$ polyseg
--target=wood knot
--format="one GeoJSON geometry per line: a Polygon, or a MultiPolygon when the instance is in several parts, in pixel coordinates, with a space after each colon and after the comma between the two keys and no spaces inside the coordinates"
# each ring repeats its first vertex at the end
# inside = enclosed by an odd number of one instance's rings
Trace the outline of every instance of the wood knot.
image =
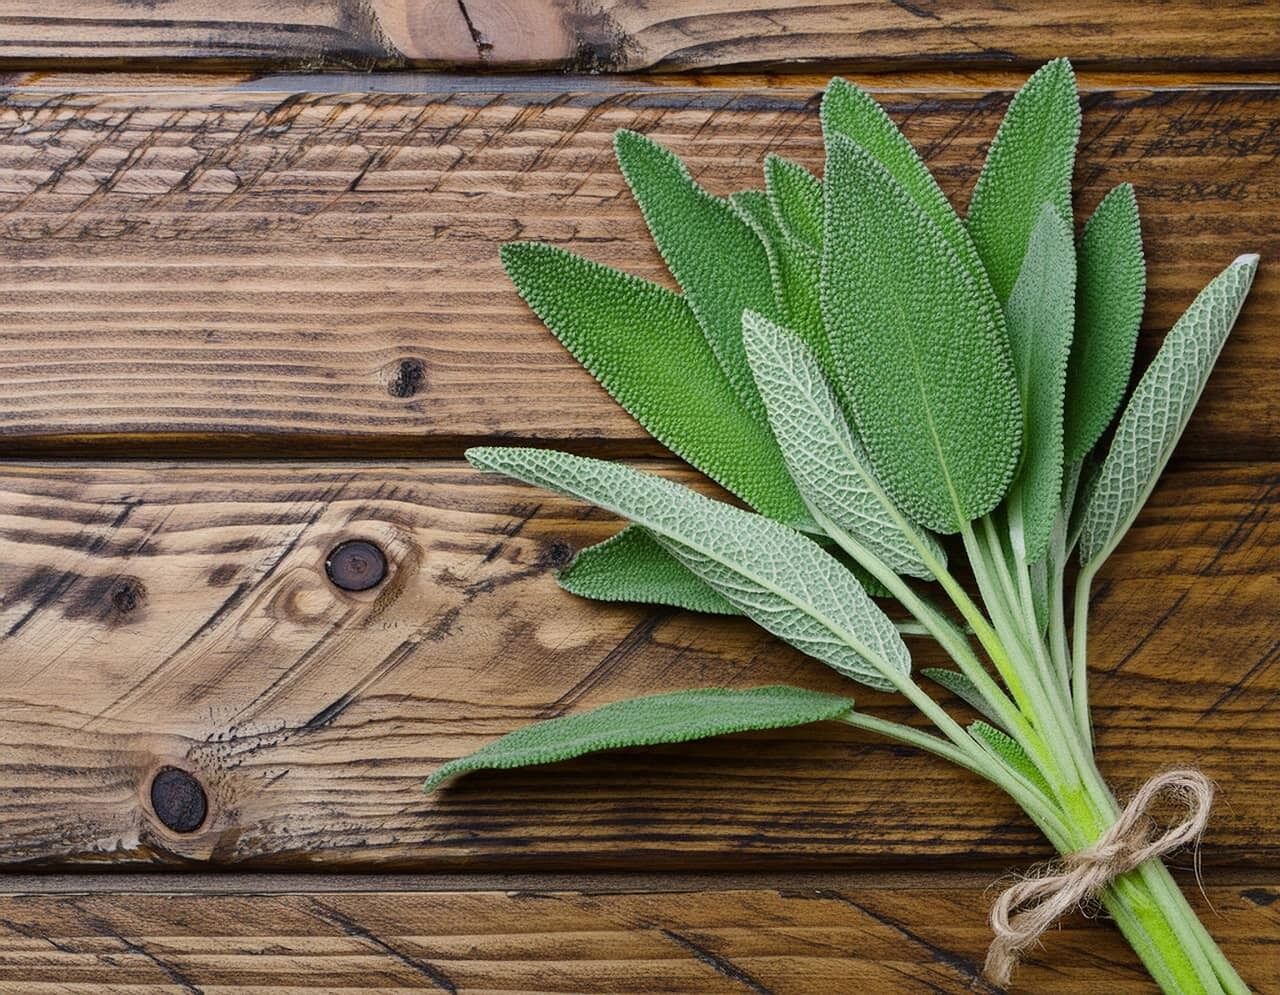
{"type": "Polygon", "coordinates": [[[385,554],[378,546],[368,540],[357,539],[342,542],[329,553],[325,565],[326,572],[331,582],[342,590],[356,592],[368,590],[380,584],[386,578],[388,565],[385,554]]]}
{"type": "Polygon", "coordinates": [[[569,543],[563,540],[555,540],[543,545],[539,551],[537,558],[539,566],[550,569],[560,569],[567,566],[572,560],[574,556],[574,547],[569,543]]]}
{"type": "Polygon", "coordinates": [[[387,388],[389,395],[398,398],[411,398],[421,390],[425,380],[425,365],[423,361],[417,358],[407,358],[400,361],[394,366],[387,388]]]}
{"type": "Polygon", "coordinates": [[[152,808],[162,824],[173,832],[187,834],[195,831],[204,823],[208,809],[207,797],[203,788],[191,773],[175,767],[165,767],[158,772],[152,781],[150,793],[152,808]]]}
{"type": "Polygon", "coordinates": [[[145,601],[147,593],[145,585],[137,577],[125,577],[111,590],[110,599],[116,612],[122,615],[126,615],[132,613],[145,601]]]}

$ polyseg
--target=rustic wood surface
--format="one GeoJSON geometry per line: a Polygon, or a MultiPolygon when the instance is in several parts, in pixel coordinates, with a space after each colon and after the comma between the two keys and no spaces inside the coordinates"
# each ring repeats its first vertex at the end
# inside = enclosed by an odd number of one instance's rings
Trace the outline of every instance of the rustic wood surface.
{"type": "Polygon", "coordinates": [[[1280,16],[1273,5],[1245,0],[1116,3],[1090,0],[1061,5],[1024,0],[995,5],[969,0],[787,0],[743,5],[717,0],[518,0],[227,0],[214,6],[197,0],[78,0],[73,4],[52,4],[38,0],[4,0],[0,5],[0,62],[25,65],[192,65],[388,68],[408,65],[546,69],[590,72],[815,64],[880,69],[907,66],[1033,66],[1059,55],[1103,66],[1260,70],[1280,66],[1280,16]]]}
{"type": "MultiPolygon", "coordinates": [[[[525,723],[640,693],[694,686],[789,682],[829,691],[851,690],[834,672],[781,646],[745,621],[586,602],[559,591],[551,574],[577,546],[602,539],[618,526],[608,515],[456,464],[7,465],[0,477],[0,649],[7,675],[0,726],[0,861],[209,861],[219,865],[513,869],[931,865],[939,861],[1017,867],[1048,853],[1031,826],[1000,793],[933,760],[835,724],[598,757],[526,772],[477,775],[427,798],[418,785],[435,765],[525,723]],[[152,776],[167,765],[191,771],[207,790],[210,816],[196,832],[176,835],[160,824],[147,797],[152,776]],[[327,552],[346,539],[370,539],[386,549],[391,569],[385,585],[357,595],[340,592],[324,574],[327,552]]],[[[1162,767],[1198,763],[1223,792],[1202,856],[1206,866],[1274,867],[1280,854],[1280,680],[1276,638],[1279,463],[1186,465],[1169,475],[1098,583],[1091,649],[1101,762],[1123,791],[1162,767]]],[[[892,697],[858,689],[861,706],[895,718],[911,713],[892,697]]],[[[939,662],[921,643],[917,663],[939,662]]]]}
{"type": "MultiPolygon", "coordinates": [[[[96,875],[69,880],[38,878],[0,884],[0,993],[98,993],[377,992],[687,993],[691,995],[997,992],[977,977],[985,945],[983,884],[971,878],[804,875],[783,879],[632,878],[504,878],[462,890],[452,881],[322,878],[125,878],[96,875]]],[[[1073,916],[1025,962],[1013,993],[1144,995],[1152,990],[1117,932],[1098,921],[1073,916]]],[[[1280,925],[1280,892],[1274,879],[1251,879],[1193,896],[1242,974],[1264,994],[1278,977],[1271,944],[1280,925]]]]}
{"type": "MultiPolygon", "coordinates": [[[[705,87],[572,83],[567,89],[512,91],[473,81],[426,93],[341,94],[180,91],[77,95],[38,89],[10,91],[0,109],[0,240],[7,258],[0,284],[0,427],[9,454],[235,455],[456,456],[469,440],[556,439],[615,456],[661,453],[525,309],[498,266],[497,244],[520,237],[550,240],[654,279],[667,279],[610,152],[610,135],[619,126],[645,130],[687,156],[695,175],[718,193],[758,184],[764,155],[779,150],[815,168],[821,164],[816,85],[705,87]]],[[[1145,90],[1088,90],[1077,200],[1082,217],[1115,182],[1136,183],[1151,264],[1144,358],[1203,283],[1242,250],[1280,259],[1280,88],[1170,86],[1145,90]]],[[[1184,457],[1280,458],[1280,384],[1274,376],[1280,272],[1264,265],[1249,304],[1180,452],[1184,457]]],[[[884,88],[878,93],[962,205],[1007,101],[1007,90],[884,88]]]]}
{"type": "MultiPolygon", "coordinates": [[[[432,797],[417,790],[434,766],[526,722],[652,690],[784,681],[835,692],[849,685],[741,621],[580,601],[557,590],[553,570],[618,526],[608,515],[470,471],[457,457],[474,441],[541,441],[641,464],[696,483],[601,392],[524,309],[496,264],[501,241],[540,238],[669,283],[609,153],[614,128],[634,127],[669,143],[718,194],[755,185],[770,150],[821,167],[816,97],[834,69],[875,90],[962,207],[1011,91],[1044,59],[1068,54],[1078,67],[1086,115],[1076,197],[1081,218],[1118,181],[1137,185],[1151,272],[1140,362],[1201,285],[1240,251],[1262,253],[1260,280],[1168,476],[1096,586],[1091,651],[1100,762],[1122,793],[1164,766],[1197,763],[1220,785],[1197,888],[1190,854],[1174,868],[1214,934],[1258,993],[1280,992],[1280,585],[1280,385],[1280,6],[1246,2],[1037,3],[628,0],[141,0],[0,3],[0,446],[0,868],[0,993],[89,992],[978,992],[992,882],[1050,853],[1011,802],[942,764],[835,724],[599,756],[529,772],[478,775],[432,797]],[[376,541],[390,559],[387,581],[362,594],[339,591],[325,574],[326,555],[350,538],[376,541]],[[367,71],[422,67],[526,71],[521,77],[367,71]]],[[[1136,993],[1153,990],[1114,928],[1073,915],[1021,969],[1014,992],[1136,993]]],[[[890,697],[858,689],[860,705],[906,719],[890,697]]]]}

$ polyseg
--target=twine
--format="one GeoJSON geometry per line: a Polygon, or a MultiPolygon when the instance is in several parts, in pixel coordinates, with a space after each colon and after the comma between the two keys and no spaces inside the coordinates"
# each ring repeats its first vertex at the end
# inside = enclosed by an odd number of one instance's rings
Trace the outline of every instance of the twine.
{"type": "Polygon", "coordinates": [[[1065,856],[1039,873],[1008,887],[995,902],[989,919],[995,935],[986,957],[983,974],[996,985],[1007,986],[1022,951],[1037,941],[1043,932],[1064,915],[1096,896],[1112,881],[1152,858],[1157,858],[1199,838],[1206,827],[1215,789],[1206,776],[1194,769],[1178,769],[1154,776],[1136,793],[1114,823],[1091,847],[1065,856]],[[1186,819],[1153,838],[1155,825],[1147,811],[1162,794],[1186,807],[1186,819]]]}

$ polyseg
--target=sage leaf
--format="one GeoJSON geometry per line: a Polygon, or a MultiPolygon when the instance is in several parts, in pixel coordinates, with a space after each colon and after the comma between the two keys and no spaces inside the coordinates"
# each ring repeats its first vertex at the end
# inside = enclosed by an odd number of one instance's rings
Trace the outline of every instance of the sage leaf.
{"type": "Polygon", "coordinates": [[[813,352],[798,338],[761,315],[748,311],[743,316],[745,350],[774,432],[792,476],[806,501],[857,539],[896,573],[932,579],[916,544],[927,546],[940,561],[945,556],[936,541],[917,532],[913,538],[904,531],[904,521],[875,477],[863,447],[850,430],[813,352]]]}
{"type": "Polygon", "coordinates": [[[841,718],[854,708],[852,699],[781,685],[742,690],[712,688],[680,691],[625,700],[580,713],[529,725],[494,741],[471,754],[444,764],[427,779],[424,788],[428,793],[469,772],[485,769],[508,769],[554,763],[595,752],[630,747],[683,742],[734,733],[790,727],[841,718]]]}
{"type": "Polygon", "coordinates": [[[676,560],[643,527],[630,525],[609,539],[580,551],[569,565],[556,576],[560,586],[571,593],[596,600],[667,605],[701,613],[739,615],[735,607],[676,560]]]}
{"type": "Polygon", "coordinates": [[[986,743],[1007,765],[1011,769],[1020,774],[1048,797],[1052,797],[1052,791],[1044,777],[1030,757],[1018,743],[1004,732],[981,720],[970,723],[969,730],[986,743]]]}
{"type": "Polygon", "coordinates": [[[821,182],[802,166],[771,153],[765,160],[766,193],[771,209],[784,232],[816,252],[821,250],[823,223],[823,195],[821,182]]]}
{"type": "Polygon", "coordinates": [[[748,617],[774,635],[852,679],[881,690],[891,690],[910,679],[910,655],[894,625],[841,564],[810,539],[780,523],[706,497],[673,482],[620,465],[549,450],[509,448],[469,449],[467,459],[474,465],[584,500],[645,526],[676,559],[748,617]]]}
{"type": "Polygon", "coordinates": [[[1071,219],[1071,181],[1081,120],[1080,107],[1073,70],[1066,59],[1057,59],[1040,68],[1015,95],[990,149],[973,193],[966,223],[999,301],[1006,302],[1017,278],[1032,231],[1044,203],[1053,203],[1063,218],[1071,219]]]}
{"type": "Polygon", "coordinates": [[[1204,288],[1167,335],[1161,347],[1140,380],[1120,418],[1112,444],[1092,486],[1079,539],[1080,558],[1085,570],[1094,571],[1122,539],[1150,494],[1182,434],[1252,284],[1258,262],[1257,254],[1241,255],[1204,288]]]}
{"type": "MultiPolygon", "coordinates": [[[[691,572],[664,548],[641,526],[630,525],[609,539],[581,550],[570,565],[556,576],[560,586],[571,593],[596,600],[663,605],[704,613],[738,615],[742,613],[691,572]]],[[[893,597],[880,581],[838,549],[828,549],[849,571],[872,598],[893,597]]]]}
{"type": "Polygon", "coordinates": [[[935,225],[962,262],[981,293],[994,295],[980,257],[967,230],[924,162],[881,105],[865,91],[838,77],[832,79],[823,97],[820,114],[825,140],[829,146],[832,136],[842,136],[862,147],[880,163],[935,225]]]}
{"type": "Polygon", "coordinates": [[[828,140],[822,292],[823,313],[839,373],[854,413],[856,429],[887,492],[909,518],[937,532],[955,533],[997,505],[1005,494],[1021,453],[1022,412],[1004,323],[935,224],[869,152],[837,134],[828,140]]]}
{"type": "Polygon", "coordinates": [[[1023,461],[1009,498],[1015,543],[1020,542],[1022,559],[1033,564],[1045,558],[1060,507],[1063,478],[1064,408],[1068,359],[1072,342],[1076,276],[1075,246],[1071,227],[1054,205],[1046,203],[1031,235],[1023,264],[1006,306],[1006,323],[1025,416],[1023,461]]]}
{"type": "Polygon", "coordinates": [[[825,370],[833,370],[833,363],[821,312],[820,282],[821,258],[818,252],[786,235],[779,224],[765,195],[754,190],[733,194],[730,203],[753,228],[768,252],[781,314],[786,322],[817,354],[825,370]]]}
{"type": "Polygon", "coordinates": [[[926,668],[921,670],[922,674],[952,693],[980,714],[995,723],[999,723],[999,719],[994,710],[979,689],[969,678],[959,671],[955,671],[939,668],[926,668]]]}
{"type": "Polygon", "coordinates": [[[1065,432],[1065,462],[1070,466],[1090,452],[1113,419],[1129,383],[1144,306],[1146,275],[1137,202],[1131,185],[1126,183],[1110,190],[1086,224],[1077,250],[1078,272],[1074,339],[1068,368],[1065,432]]]}
{"type": "Polygon", "coordinates": [[[615,150],[619,164],[663,258],[678,283],[740,400],[753,414],[764,414],[743,354],[740,330],[741,312],[747,308],[776,315],[772,277],[767,252],[757,236],[727,201],[703,191],[673,153],[640,134],[620,129],[615,135],[615,150]]]}
{"type": "Polygon", "coordinates": [[[593,262],[553,246],[536,243],[515,243],[502,246],[502,264],[523,298],[559,340],[602,385],[655,439],[765,515],[803,526],[809,515],[790,476],[762,411],[756,418],[739,398],[719,364],[686,301],[666,288],[593,262]]]}

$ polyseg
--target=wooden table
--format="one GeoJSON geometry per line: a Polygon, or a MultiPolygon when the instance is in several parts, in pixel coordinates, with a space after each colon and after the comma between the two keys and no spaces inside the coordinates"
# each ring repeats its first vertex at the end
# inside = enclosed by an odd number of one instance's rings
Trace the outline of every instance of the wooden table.
{"type": "MultiPolygon", "coordinates": [[[[1170,764],[1199,764],[1222,789],[1203,851],[1202,908],[1212,931],[1258,991],[1280,991],[1280,376],[1280,8],[1268,3],[1073,3],[1061,14],[1034,3],[783,2],[500,0],[78,0],[75,4],[0,1],[0,230],[4,262],[0,306],[0,832],[0,992],[326,991],[811,993],[976,991],[992,881],[1050,855],[1027,821],[996,791],[922,756],[836,726],[602,756],[514,775],[478,775],[443,796],[422,796],[419,783],[438,764],[522,724],[646,691],[783,682],[835,690],[834,674],[737,621],[578,601],[555,587],[553,569],[617,527],[607,515],[470,471],[459,454],[477,441],[546,442],[693,477],[646,437],[528,314],[500,271],[496,248],[510,238],[547,239],[655,279],[668,280],[610,157],[610,132],[635,127],[668,142],[717,193],[755,185],[767,151],[821,166],[817,97],[832,70],[872,87],[962,205],[1011,90],[1042,60],[1066,53],[1079,68],[1085,115],[1075,202],[1083,214],[1118,180],[1133,180],[1143,212],[1151,285],[1140,363],[1200,286],[1240,251],[1264,256],[1252,298],[1167,477],[1097,585],[1092,653],[1101,763],[1123,790],[1170,764]],[[350,539],[386,550],[389,577],[367,592],[341,591],[325,573],[326,556],[350,539]]],[[[1019,991],[1134,993],[1153,990],[1112,927],[1077,916],[1051,935],[1018,976],[1019,991]]],[[[893,699],[863,692],[864,703],[901,718],[893,699]]]]}

